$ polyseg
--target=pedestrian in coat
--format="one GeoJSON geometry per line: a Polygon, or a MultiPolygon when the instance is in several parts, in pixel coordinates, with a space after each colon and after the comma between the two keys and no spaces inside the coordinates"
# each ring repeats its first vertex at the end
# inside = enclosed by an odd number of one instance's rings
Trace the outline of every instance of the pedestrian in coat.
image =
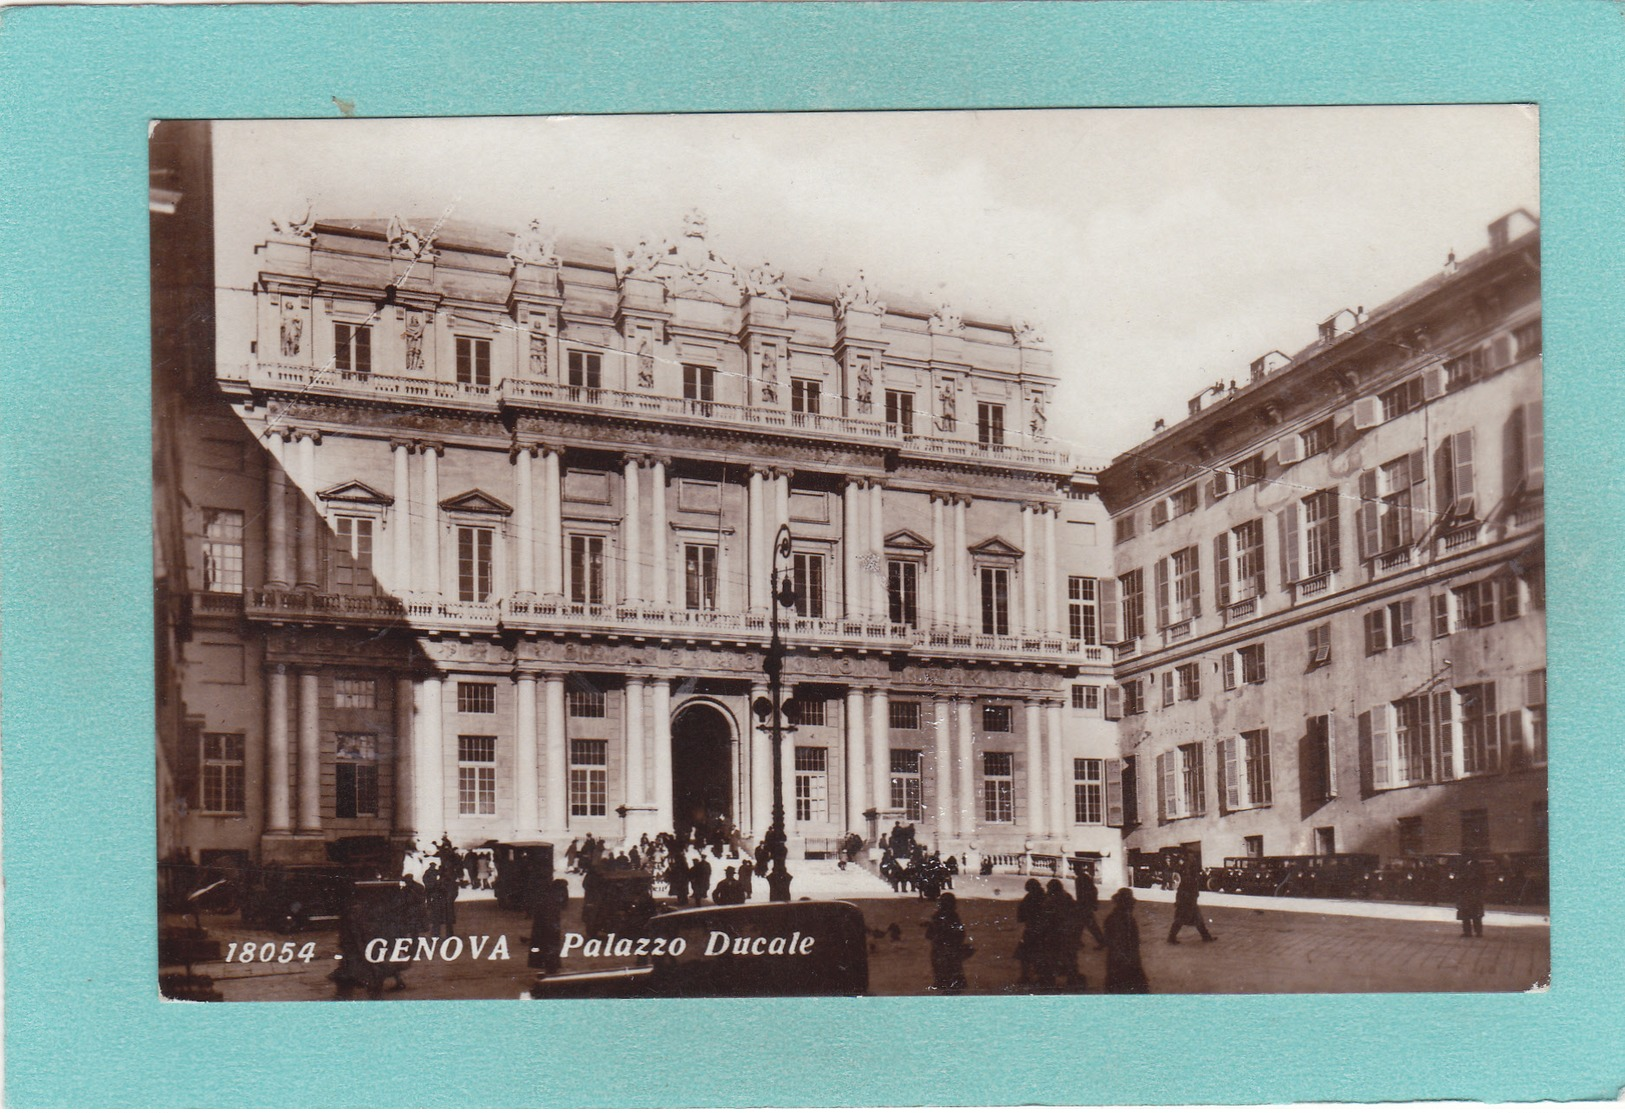
{"type": "Polygon", "coordinates": [[[746,902],[753,897],[753,888],[754,868],[752,862],[747,859],[739,869],[739,878],[742,896],[746,902]]]}
{"type": "Polygon", "coordinates": [[[736,877],[736,867],[726,867],[724,879],[718,883],[712,895],[713,902],[718,905],[731,905],[744,903],[744,896],[740,883],[736,877]]]}
{"type": "Polygon", "coordinates": [[[565,858],[567,872],[576,872],[577,862],[580,855],[580,846],[579,839],[572,839],[566,851],[565,858]]]}
{"type": "Polygon", "coordinates": [[[429,865],[424,874],[422,882],[424,889],[429,933],[438,939],[447,933],[447,902],[438,862],[429,865]]]}
{"type": "Polygon", "coordinates": [[[710,863],[703,851],[697,853],[696,861],[690,866],[690,885],[695,907],[701,906],[709,889],[712,870],[710,863]]]}
{"type": "Polygon", "coordinates": [[[1139,926],[1134,914],[1135,900],[1131,889],[1124,888],[1117,891],[1112,900],[1113,909],[1104,922],[1104,934],[1107,948],[1104,992],[1110,994],[1141,994],[1150,992],[1148,981],[1141,962],[1139,926]]]}
{"type": "Polygon", "coordinates": [[[1179,944],[1178,934],[1183,926],[1195,926],[1203,942],[1211,942],[1216,938],[1210,932],[1198,907],[1200,880],[1198,872],[1193,868],[1187,867],[1181,874],[1175,896],[1174,915],[1168,937],[1169,944],[1179,944]]]}
{"type": "Polygon", "coordinates": [[[949,892],[939,898],[936,914],[926,923],[925,934],[931,945],[932,989],[942,994],[960,994],[966,986],[964,962],[974,954],[964,925],[957,911],[956,897],[949,892]]]}
{"type": "Polygon", "coordinates": [[[684,851],[679,849],[672,852],[667,869],[667,879],[670,892],[678,906],[686,906],[688,902],[689,884],[689,868],[684,851]]]}
{"type": "Polygon", "coordinates": [[[1029,985],[1043,981],[1042,976],[1047,963],[1042,953],[1045,940],[1044,892],[1042,883],[1035,879],[1028,879],[1025,886],[1026,894],[1017,907],[1017,921],[1024,925],[1023,935],[1016,948],[1016,956],[1020,962],[1019,985],[1029,985]]]}
{"type": "Polygon", "coordinates": [[[1098,888],[1086,868],[1079,866],[1075,872],[1076,899],[1081,941],[1081,933],[1086,930],[1094,938],[1096,951],[1105,948],[1105,940],[1097,920],[1097,913],[1099,902],[1098,888]]]}
{"type": "Polygon", "coordinates": [[[1078,967],[1078,948],[1081,941],[1081,929],[1076,901],[1067,891],[1061,879],[1050,880],[1046,888],[1045,911],[1048,921],[1048,937],[1051,967],[1056,975],[1063,977],[1068,987],[1076,988],[1084,985],[1085,981],[1078,967]]]}
{"type": "Polygon", "coordinates": [[[444,894],[445,910],[444,914],[447,934],[454,934],[456,926],[456,908],[455,903],[459,895],[460,883],[459,870],[442,870],[440,878],[440,884],[444,894]]]}
{"type": "Polygon", "coordinates": [[[1484,865],[1477,857],[1469,857],[1458,880],[1456,917],[1461,923],[1463,937],[1482,937],[1487,881],[1484,865]]]}
{"type": "Polygon", "coordinates": [[[542,971],[544,975],[555,974],[560,970],[563,938],[562,931],[562,918],[569,899],[568,882],[563,878],[556,878],[540,895],[533,910],[528,967],[542,971]]]}

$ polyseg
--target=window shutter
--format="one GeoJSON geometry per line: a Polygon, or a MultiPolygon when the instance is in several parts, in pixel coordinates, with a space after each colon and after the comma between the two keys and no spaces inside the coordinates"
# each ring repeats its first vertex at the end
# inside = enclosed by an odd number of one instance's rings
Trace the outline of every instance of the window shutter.
{"type": "Polygon", "coordinates": [[[1375,759],[1372,742],[1372,711],[1360,712],[1357,719],[1359,753],[1362,781],[1362,794],[1369,795],[1375,787],[1375,759]]]}
{"type": "Polygon", "coordinates": [[[1191,814],[1200,815],[1206,813],[1205,791],[1206,787],[1204,762],[1205,758],[1205,748],[1199,744],[1193,744],[1188,751],[1194,766],[1192,781],[1196,789],[1195,800],[1187,802],[1191,814]]]}
{"type": "Polygon", "coordinates": [[[1367,396],[1356,400],[1354,407],[1354,424],[1357,430],[1367,430],[1375,427],[1383,423],[1381,400],[1375,396],[1367,396]]]}
{"type": "Polygon", "coordinates": [[[1510,365],[1513,361],[1514,348],[1511,334],[1503,333],[1494,337],[1489,346],[1489,363],[1492,370],[1498,371],[1510,365]]]}
{"type": "Polygon", "coordinates": [[[1504,497],[1510,499],[1520,492],[1526,481],[1524,453],[1525,449],[1525,436],[1526,406],[1517,406],[1511,411],[1503,428],[1502,445],[1503,487],[1504,497]]]}
{"type": "Polygon", "coordinates": [[[1276,457],[1279,465],[1285,467],[1301,461],[1304,457],[1301,439],[1298,434],[1289,434],[1278,441],[1276,445],[1276,457]]]}
{"type": "Polygon", "coordinates": [[[1422,377],[1423,398],[1430,401],[1441,397],[1446,391],[1446,372],[1441,364],[1436,364],[1424,370],[1422,377]]]}
{"type": "Polygon", "coordinates": [[[1491,681],[1482,685],[1482,696],[1486,705],[1484,709],[1484,723],[1486,758],[1486,770],[1493,772],[1501,770],[1500,732],[1499,728],[1500,722],[1496,710],[1498,705],[1497,694],[1498,683],[1491,681]]]}
{"type": "Polygon", "coordinates": [[[1371,725],[1370,729],[1373,781],[1373,786],[1377,788],[1385,788],[1390,786],[1390,764],[1391,726],[1390,722],[1391,708],[1387,705],[1380,705],[1371,712],[1371,725]]]}
{"type": "Polygon", "coordinates": [[[1155,588],[1158,613],[1158,625],[1161,630],[1170,625],[1170,604],[1169,559],[1165,557],[1155,563],[1155,588]]]}
{"type": "Polygon", "coordinates": [[[1104,710],[1105,718],[1109,720],[1120,720],[1122,716],[1123,694],[1122,690],[1118,685],[1106,686],[1104,710]]]}
{"type": "Polygon", "coordinates": [[[1393,644],[1409,643],[1414,637],[1414,626],[1413,622],[1414,612],[1412,599],[1405,599],[1398,603],[1393,613],[1394,628],[1393,635],[1393,644]]]}
{"type": "Polygon", "coordinates": [[[1529,757],[1525,743],[1524,726],[1524,713],[1521,709],[1504,712],[1501,716],[1501,736],[1505,767],[1510,770],[1525,768],[1529,765],[1529,757]]]}
{"type": "Polygon", "coordinates": [[[1410,493],[1410,530],[1407,543],[1415,543],[1427,533],[1430,518],[1426,493],[1426,451],[1418,448],[1408,456],[1408,474],[1410,493]]]}
{"type": "Polygon", "coordinates": [[[1223,498],[1229,493],[1230,479],[1230,473],[1223,469],[1217,469],[1214,473],[1210,485],[1211,498],[1215,501],[1223,498]]]}
{"type": "Polygon", "coordinates": [[[174,789],[177,800],[184,802],[189,809],[196,810],[202,807],[200,787],[200,771],[202,756],[203,721],[189,719],[183,722],[181,747],[174,757],[171,771],[174,778],[174,789]]]}
{"type": "Polygon", "coordinates": [[[1225,809],[1232,811],[1238,810],[1240,806],[1240,788],[1238,780],[1238,738],[1219,739],[1220,756],[1222,771],[1225,809]]]}
{"type": "Polygon", "coordinates": [[[1449,440],[1451,464],[1451,498],[1455,514],[1460,517],[1470,519],[1476,516],[1473,441],[1473,433],[1470,429],[1453,435],[1449,440]]]}
{"type": "Polygon", "coordinates": [[[1119,639],[1118,592],[1117,582],[1109,576],[1097,580],[1098,612],[1098,620],[1101,642],[1105,645],[1115,645],[1119,639]]]}
{"type": "Polygon", "coordinates": [[[1431,615],[1432,637],[1437,638],[1446,636],[1451,632],[1450,613],[1450,598],[1448,593],[1439,593],[1432,596],[1431,601],[1431,615]]]}
{"type": "Polygon", "coordinates": [[[1117,759],[1108,759],[1104,762],[1106,826],[1122,828],[1124,824],[1124,789],[1122,773],[1122,761],[1117,759]]]}
{"type": "Polygon", "coordinates": [[[1170,794],[1171,788],[1171,779],[1169,771],[1171,752],[1165,752],[1158,755],[1157,768],[1159,821],[1167,822],[1175,814],[1175,803],[1170,794]]]}
{"type": "Polygon", "coordinates": [[[1337,771],[1334,718],[1329,714],[1321,718],[1322,730],[1325,774],[1324,785],[1325,799],[1331,799],[1337,797],[1337,771]]]}
{"type": "Polygon", "coordinates": [[[1525,705],[1529,707],[1541,707],[1546,705],[1547,699],[1547,680],[1545,668],[1527,672],[1525,679],[1525,705]]]}
{"type": "Polygon", "coordinates": [[[1228,651],[1223,654],[1221,659],[1222,683],[1225,690],[1234,690],[1236,686],[1236,651],[1228,651]]]}
{"type": "Polygon", "coordinates": [[[1375,469],[1361,472],[1359,483],[1360,502],[1358,512],[1360,547],[1361,560],[1373,559],[1381,550],[1379,506],[1377,499],[1377,473],[1375,469]]]}
{"type": "Polygon", "coordinates": [[[1169,519],[1169,505],[1167,499],[1158,499],[1152,504],[1151,513],[1151,521],[1154,529],[1167,523],[1169,519]]]}
{"type": "Polygon", "coordinates": [[[1453,692],[1446,690],[1435,694],[1435,739],[1437,750],[1436,776],[1439,781],[1455,780],[1455,735],[1456,731],[1453,692]]]}
{"type": "Polygon", "coordinates": [[[1543,489],[1543,401],[1537,400],[1520,407],[1523,414],[1523,465],[1527,491],[1538,491],[1543,489]]]}
{"type": "Polygon", "coordinates": [[[1364,613],[1367,656],[1383,652],[1387,648],[1386,633],[1386,613],[1381,607],[1364,613]]]}
{"type": "Polygon", "coordinates": [[[1278,514],[1279,532],[1283,588],[1295,583],[1301,578],[1301,562],[1298,517],[1300,504],[1295,500],[1288,503],[1278,514]]]}

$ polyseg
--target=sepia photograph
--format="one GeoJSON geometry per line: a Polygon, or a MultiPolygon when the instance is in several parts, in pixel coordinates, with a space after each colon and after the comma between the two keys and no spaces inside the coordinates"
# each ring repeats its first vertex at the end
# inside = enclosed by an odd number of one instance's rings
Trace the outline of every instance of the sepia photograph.
{"type": "Polygon", "coordinates": [[[1513,993],[1550,989],[1539,115],[1534,104],[157,121],[150,136],[157,995],[198,1002],[959,995],[1513,993]]]}

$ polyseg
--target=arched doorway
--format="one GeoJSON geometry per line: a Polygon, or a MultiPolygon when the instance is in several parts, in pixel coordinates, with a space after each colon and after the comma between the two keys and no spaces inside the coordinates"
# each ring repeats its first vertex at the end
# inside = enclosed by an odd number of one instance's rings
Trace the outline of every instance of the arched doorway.
{"type": "Polygon", "coordinates": [[[731,762],[733,731],[731,721],[717,707],[697,702],[682,710],[674,721],[672,731],[672,750],[673,820],[676,834],[694,831],[698,840],[710,841],[716,828],[724,832],[733,821],[733,792],[731,762]]]}

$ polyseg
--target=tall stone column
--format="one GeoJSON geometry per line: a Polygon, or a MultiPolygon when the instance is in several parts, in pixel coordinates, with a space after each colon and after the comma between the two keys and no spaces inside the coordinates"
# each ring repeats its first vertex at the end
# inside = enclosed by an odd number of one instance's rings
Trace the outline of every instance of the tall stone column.
{"type": "Polygon", "coordinates": [[[673,832],[673,794],[671,715],[671,681],[667,678],[654,678],[649,685],[650,713],[653,721],[655,788],[655,814],[658,831],[673,832]]]}
{"type": "Polygon", "coordinates": [[[286,835],[292,832],[290,797],[289,685],[286,665],[278,663],[269,666],[267,704],[266,787],[266,834],[286,835]]]}
{"type": "Polygon", "coordinates": [[[850,831],[865,832],[864,814],[871,806],[869,802],[871,783],[867,770],[866,720],[863,691],[856,687],[849,687],[846,694],[844,717],[847,747],[846,781],[847,816],[850,831]]]}
{"type": "Polygon", "coordinates": [[[953,499],[953,544],[952,548],[955,603],[955,625],[961,629],[976,630],[980,626],[973,618],[970,603],[972,571],[969,557],[966,524],[966,514],[969,503],[968,497],[955,495],[953,499]]]}
{"type": "Polygon", "coordinates": [[[774,476],[775,502],[774,507],[773,535],[776,536],[779,527],[789,522],[789,505],[790,471],[780,469],[775,471],[774,476]]]}
{"type": "Polygon", "coordinates": [[[1026,699],[1025,704],[1026,777],[1025,794],[1028,800],[1027,833],[1031,838],[1038,839],[1048,832],[1047,804],[1050,796],[1048,784],[1048,771],[1044,758],[1042,727],[1042,709],[1039,699],[1026,699]]]}
{"type": "MultiPolygon", "coordinates": [[[[542,592],[549,600],[560,601],[563,597],[563,552],[561,450],[555,446],[543,445],[542,450],[543,474],[542,500],[543,516],[541,532],[542,558],[542,592]]],[[[557,829],[563,830],[561,823],[557,829]]]]}
{"type": "Polygon", "coordinates": [[[1070,769],[1063,737],[1063,706],[1061,700],[1049,699],[1044,706],[1050,774],[1050,829],[1058,839],[1064,839],[1071,830],[1070,783],[1070,769]]]}
{"type": "Polygon", "coordinates": [[[770,603],[767,595],[769,571],[769,554],[772,538],[766,519],[765,485],[767,469],[753,465],[749,471],[748,490],[748,554],[747,606],[751,613],[761,614],[768,610],[770,603]]]}
{"type": "MultiPolygon", "coordinates": [[[[772,741],[769,727],[756,719],[753,711],[751,717],[752,723],[751,736],[751,825],[754,835],[759,839],[765,835],[771,825],[772,793],[772,741]]],[[[766,683],[753,682],[751,686],[751,702],[753,707],[757,699],[769,697],[769,689],[766,683]]]]}
{"type": "Polygon", "coordinates": [[[443,589],[441,574],[441,542],[438,476],[438,461],[443,451],[443,446],[431,442],[419,445],[422,461],[423,492],[420,504],[423,538],[419,590],[433,597],[441,595],[443,589]]]}
{"type": "Polygon", "coordinates": [[[296,434],[294,451],[296,467],[296,492],[299,526],[299,537],[297,559],[297,588],[302,591],[316,591],[320,586],[320,575],[318,542],[322,526],[314,506],[315,490],[314,446],[320,435],[309,431],[301,431],[296,434]]]}
{"type": "Polygon", "coordinates": [[[864,547],[863,536],[866,531],[867,519],[862,513],[864,481],[850,477],[844,484],[842,501],[843,513],[843,529],[842,540],[844,581],[843,585],[845,617],[849,620],[859,619],[865,609],[864,578],[860,558],[864,547]]]}
{"type": "Polygon", "coordinates": [[[410,458],[412,447],[410,442],[393,439],[390,443],[393,459],[394,481],[393,502],[390,512],[391,550],[391,571],[390,590],[398,595],[410,592],[414,586],[411,550],[413,503],[410,479],[410,458]]]}
{"type": "Polygon", "coordinates": [[[975,806],[975,787],[980,775],[974,764],[974,736],[972,728],[972,703],[967,700],[955,700],[957,724],[959,810],[960,814],[959,833],[961,838],[967,841],[975,841],[977,827],[977,818],[975,806]]]}
{"type": "Polygon", "coordinates": [[[637,676],[626,676],[624,692],[625,729],[626,805],[640,807],[648,803],[648,790],[646,780],[646,763],[647,737],[645,726],[646,695],[644,678],[637,676]]]}
{"type": "Polygon", "coordinates": [[[1053,505],[1045,508],[1042,516],[1044,559],[1044,629],[1048,634],[1059,635],[1065,630],[1061,614],[1061,597],[1058,570],[1058,558],[1056,546],[1056,525],[1059,515],[1059,508],[1053,505]]]}
{"type": "Polygon", "coordinates": [[[1040,573],[1040,563],[1035,549],[1034,504],[1024,502],[1021,507],[1021,531],[1023,555],[1020,570],[1022,607],[1019,628],[1020,633],[1032,635],[1040,632],[1041,627],[1036,618],[1035,590],[1040,573]]]}
{"type": "Polygon", "coordinates": [[[302,668],[299,672],[298,787],[298,834],[319,834],[322,828],[320,804],[319,674],[314,668],[302,668]]]}
{"type": "MultiPolygon", "coordinates": [[[[399,837],[408,838],[416,835],[414,750],[413,752],[413,681],[409,675],[396,678],[394,701],[394,725],[393,770],[394,782],[392,831],[399,837]]],[[[400,505],[398,494],[396,505],[400,505]]]]}
{"type": "Polygon", "coordinates": [[[536,587],[535,570],[534,490],[532,461],[536,450],[533,446],[517,445],[509,452],[515,469],[515,490],[513,524],[514,533],[513,542],[516,551],[514,588],[517,595],[528,597],[534,595],[536,587]]]}
{"type": "Polygon", "coordinates": [[[626,604],[635,606],[643,601],[643,571],[644,549],[642,539],[643,521],[641,505],[641,491],[642,457],[630,454],[623,465],[623,534],[622,538],[623,566],[623,598],[626,604]]]}
{"type": "Polygon", "coordinates": [[[889,692],[883,687],[869,691],[872,749],[872,794],[875,808],[885,809],[891,806],[890,785],[889,692]]]}
{"type": "Polygon", "coordinates": [[[429,676],[415,682],[413,735],[415,807],[416,830],[425,846],[445,832],[445,748],[441,677],[429,676]]]}
{"type": "Polygon", "coordinates": [[[267,533],[266,588],[285,591],[290,585],[290,556],[287,483],[284,444],[281,434],[273,432],[267,438],[267,448],[270,458],[267,462],[267,533]]]}
{"type": "Polygon", "coordinates": [[[547,673],[544,679],[544,699],[545,739],[543,760],[545,792],[545,808],[544,829],[557,835],[565,832],[569,824],[567,787],[568,783],[568,759],[566,729],[565,676],[561,673],[547,673]]]}
{"type": "Polygon", "coordinates": [[[933,701],[936,783],[933,797],[929,802],[938,829],[936,837],[939,844],[945,839],[957,838],[959,831],[953,772],[955,762],[952,744],[952,709],[948,697],[938,695],[933,701]]]}
{"type": "Polygon", "coordinates": [[[870,519],[868,545],[870,564],[868,579],[870,587],[869,612],[876,620],[885,620],[888,616],[884,539],[885,535],[883,511],[883,485],[877,483],[871,486],[869,501],[869,515],[870,519]]]}
{"type": "MultiPolygon", "coordinates": [[[[667,513],[667,473],[670,460],[665,457],[653,457],[651,464],[651,477],[652,491],[650,528],[651,582],[649,586],[648,597],[652,605],[659,608],[669,608],[671,599],[668,560],[670,541],[667,513]]],[[[666,804],[668,814],[670,805],[668,800],[666,804]]],[[[670,830],[669,826],[661,829],[670,830]]]]}
{"type": "Polygon", "coordinates": [[[924,609],[929,615],[926,625],[931,629],[942,629],[952,625],[952,609],[948,595],[948,575],[953,549],[947,530],[947,495],[934,492],[931,496],[932,516],[932,531],[931,540],[934,547],[930,557],[932,589],[929,602],[924,609]]]}
{"type": "Polygon", "coordinates": [[[537,676],[531,671],[517,671],[513,674],[515,715],[515,837],[521,839],[534,838],[540,829],[539,817],[538,771],[539,747],[537,712],[537,676]]]}

